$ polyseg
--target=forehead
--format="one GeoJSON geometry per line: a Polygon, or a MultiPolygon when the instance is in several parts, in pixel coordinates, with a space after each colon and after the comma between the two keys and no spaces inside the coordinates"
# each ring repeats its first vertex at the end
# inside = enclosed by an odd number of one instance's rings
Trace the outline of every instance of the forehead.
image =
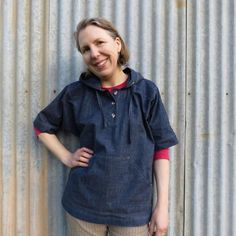
{"type": "Polygon", "coordinates": [[[95,40],[104,38],[105,39],[112,39],[110,32],[104,29],[93,25],[90,25],[85,28],[81,30],[78,37],[80,45],[89,43],[95,41],[95,40]]]}

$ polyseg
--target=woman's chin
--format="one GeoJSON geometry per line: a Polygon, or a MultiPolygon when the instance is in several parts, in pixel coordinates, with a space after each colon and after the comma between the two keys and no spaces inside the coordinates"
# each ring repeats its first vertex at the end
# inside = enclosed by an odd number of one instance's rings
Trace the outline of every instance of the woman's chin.
{"type": "Polygon", "coordinates": [[[97,70],[92,70],[93,73],[98,77],[102,79],[106,79],[110,77],[111,75],[110,71],[109,70],[104,68],[105,69],[97,70]]]}

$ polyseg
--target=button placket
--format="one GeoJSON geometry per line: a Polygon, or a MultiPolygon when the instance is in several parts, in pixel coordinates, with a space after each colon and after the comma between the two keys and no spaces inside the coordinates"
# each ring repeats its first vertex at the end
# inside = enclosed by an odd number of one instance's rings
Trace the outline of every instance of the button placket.
{"type": "MultiPolygon", "coordinates": [[[[112,98],[114,99],[111,103],[112,107],[112,111],[113,111],[111,114],[111,116],[113,119],[114,120],[116,116],[116,108],[115,104],[116,106],[116,101],[114,101],[115,99],[115,97],[112,98]]],[[[116,89],[113,93],[114,96],[117,96],[118,92],[116,89]]]]}

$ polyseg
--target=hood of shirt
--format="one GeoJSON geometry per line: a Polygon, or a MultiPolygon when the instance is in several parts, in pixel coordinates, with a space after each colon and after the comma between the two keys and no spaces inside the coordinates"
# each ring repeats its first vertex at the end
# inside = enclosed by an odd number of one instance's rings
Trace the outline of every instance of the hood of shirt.
{"type": "MultiPolygon", "coordinates": [[[[89,87],[99,91],[103,90],[101,87],[101,83],[99,78],[93,74],[91,73],[85,72],[83,73],[82,73],[79,80],[80,80],[80,82],[89,87]]],[[[139,82],[139,81],[143,79],[142,75],[135,71],[127,67],[122,71],[129,76],[128,78],[127,85],[124,87],[126,88],[130,87],[135,84],[139,82]]]]}

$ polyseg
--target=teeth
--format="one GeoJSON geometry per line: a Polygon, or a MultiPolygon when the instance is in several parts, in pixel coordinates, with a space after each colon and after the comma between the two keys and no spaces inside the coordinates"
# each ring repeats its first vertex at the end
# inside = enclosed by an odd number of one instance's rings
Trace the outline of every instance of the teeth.
{"type": "Polygon", "coordinates": [[[103,66],[106,62],[106,60],[104,60],[100,62],[96,65],[99,67],[103,66]]]}

